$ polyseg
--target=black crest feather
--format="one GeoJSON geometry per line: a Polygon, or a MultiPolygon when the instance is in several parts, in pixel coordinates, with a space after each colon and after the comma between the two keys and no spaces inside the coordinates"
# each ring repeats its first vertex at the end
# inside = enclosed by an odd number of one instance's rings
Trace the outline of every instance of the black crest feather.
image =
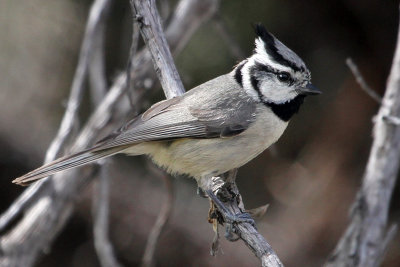
{"type": "MultiPolygon", "coordinates": [[[[264,43],[264,46],[266,51],[277,63],[288,66],[292,68],[297,71],[301,71],[301,68],[292,62],[283,57],[281,53],[279,53],[277,40],[272,34],[268,32],[264,26],[260,23],[258,23],[254,25],[255,32],[257,36],[261,38],[264,43]]],[[[282,44],[279,42],[280,45],[284,45],[282,44]]]]}

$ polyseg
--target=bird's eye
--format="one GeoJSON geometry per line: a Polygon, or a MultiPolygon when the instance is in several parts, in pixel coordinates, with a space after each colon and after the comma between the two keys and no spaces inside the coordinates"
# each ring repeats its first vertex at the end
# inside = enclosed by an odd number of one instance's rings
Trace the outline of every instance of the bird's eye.
{"type": "Polygon", "coordinates": [[[290,74],[286,72],[282,72],[277,74],[277,79],[278,77],[279,81],[284,82],[289,82],[291,78],[290,74]]]}

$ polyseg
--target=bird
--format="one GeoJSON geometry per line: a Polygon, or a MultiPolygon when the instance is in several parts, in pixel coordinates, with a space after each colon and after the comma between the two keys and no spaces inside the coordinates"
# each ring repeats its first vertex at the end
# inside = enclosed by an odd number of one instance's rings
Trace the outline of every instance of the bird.
{"type": "Polygon", "coordinates": [[[243,166],[277,141],[286,129],[290,120],[299,110],[306,96],[317,95],[322,92],[311,83],[311,73],[299,56],[281,42],[261,24],[255,24],[254,29],[256,34],[254,51],[249,57],[240,62],[228,73],[210,80],[188,91],[183,95],[158,102],[111,134],[98,142],[92,147],[76,153],[62,157],[13,180],[15,184],[26,185],[59,172],[80,166],[120,153],[131,155],[148,155],[156,164],[170,173],[193,177],[199,185],[207,183],[211,178],[243,166]]]}

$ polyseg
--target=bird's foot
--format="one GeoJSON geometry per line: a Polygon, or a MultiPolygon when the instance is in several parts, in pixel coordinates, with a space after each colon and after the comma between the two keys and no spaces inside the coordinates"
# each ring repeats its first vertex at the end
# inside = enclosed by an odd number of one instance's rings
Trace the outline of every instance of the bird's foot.
{"type": "Polygon", "coordinates": [[[210,218],[214,218],[218,220],[218,222],[223,222],[226,224],[226,228],[225,237],[230,241],[235,241],[239,239],[236,233],[235,228],[236,224],[241,223],[248,223],[255,227],[255,222],[249,213],[246,212],[234,213],[226,207],[222,201],[210,190],[206,190],[207,194],[217,208],[219,210],[213,210],[212,215],[210,212],[210,218]]]}

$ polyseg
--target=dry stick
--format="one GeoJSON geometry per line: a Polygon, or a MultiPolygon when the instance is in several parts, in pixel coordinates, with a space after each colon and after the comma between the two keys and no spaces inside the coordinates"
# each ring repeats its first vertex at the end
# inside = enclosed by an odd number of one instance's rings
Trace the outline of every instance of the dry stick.
{"type": "MultiPolygon", "coordinates": [[[[55,159],[60,150],[71,133],[72,129],[78,118],[78,110],[83,93],[83,85],[89,63],[93,55],[93,51],[96,44],[95,37],[98,30],[98,26],[105,17],[107,8],[110,0],[96,0],[91,7],[88,21],[86,28],[83,42],[80,53],[78,65],[74,77],[68,102],[67,107],[58,132],[47,151],[45,159],[45,164],[55,159]]],[[[11,221],[15,220],[21,210],[27,208],[35,201],[37,196],[42,193],[38,192],[42,189],[42,184],[47,180],[43,179],[42,181],[36,183],[23,193],[0,218],[0,231],[6,227],[11,221]]]]}
{"type": "Polygon", "coordinates": [[[109,215],[109,191],[110,186],[109,181],[110,175],[108,171],[108,160],[102,164],[100,174],[100,178],[98,186],[98,192],[93,199],[94,212],[94,242],[96,250],[101,266],[108,267],[117,267],[121,266],[116,259],[114,255],[113,248],[110,241],[108,237],[109,215]]]}
{"type": "Polygon", "coordinates": [[[136,18],[139,24],[139,27],[141,34],[152,57],[152,61],[158,78],[159,79],[167,99],[184,94],[185,90],[182,83],[177,70],[173,61],[172,55],[162,29],[160,19],[155,2],[155,0],[142,1],[140,0],[131,0],[131,4],[135,13],[136,18]]]}
{"type": "Polygon", "coordinates": [[[365,172],[363,177],[362,186],[353,205],[350,224],[337,245],[326,266],[355,266],[372,267],[379,266],[382,260],[388,244],[393,237],[395,232],[394,227],[387,231],[387,224],[390,201],[399,169],[400,157],[400,127],[387,122],[384,118],[388,116],[400,117],[400,29],[399,27],[396,49],[384,97],[374,123],[374,128],[373,132],[374,138],[365,172]]]}
{"type": "MultiPolygon", "coordinates": [[[[82,174],[86,170],[91,170],[91,165],[86,167],[65,172],[55,175],[54,179],[50,179],[43,183],[38,183],[38,190],[31,186],[22,195],[0,218],[0,224],[3,234],[0,238],[0,266],[31,266],[43,250],[49,247],[56,235],[64,226],[72,211],[74,199],[90,180],[91,176],[82,174]],[[20,218],[17,222],[16,218],[20,218]]],[[[124,116],[129,112],[129,106],[125,106],[120,103],[116,104],[125,90],[126,82],[126,74],[120,74],[114,83],[112,88],[95,112],[84,129],[81,133],[72,150],[83,149],[101,136],[107,126],[111,124],[122,124],[124,116]],[[103,118],[113,119],[116,112],[120,113],[119,120],[106,122],[103,118]]],[[[175,51],[180,51],[198,27],[214,14],[217,0],[181,0],[168,27],[167,34],[168,39],[175,51]]],[[[133,71],[139,74],[135,77],[135,82],[142,83],[141,79],[152,79],[152,72],[149,72],[149,54],[144,50],[135,58],[133,71]]],[[[137,98],[139,104],[143,98],[137,98]]]]}
{"type": "Polygon", "coordinates": [[[163,202],[160,212],[154,225],[150,233],[146,244],[145,251],[143,255],[141,267],[149,267],[154,266],[154,256],[158,240],[163,229],[169,219],[171,214],[174,197],[172,182],[170,176],[163,174],[160,175],[163,180],[167,190],[167,200],[163,202]]]}
{"type": "MultiPolygon", "coordinates": [[[[227,218],[244,213],[245,212],[244,205],[242,198],[235,182],[236,174],[236,170],[232,170],[225,181],[220,177],[213,177],[213,182],[214,183],[202,186],[211,198],[215,204],[222,202],[225,208],[218,209],[222,216],[224,221],[229,223],[228,227],[231,228],[233,233],[243,240],[246,245],[260,260],[263,267],[283,267],[282,263],[270,245],[251,223],[244,221],[231,223],[227,218]],[[222,190],[225,192],[223,201],[217,199],[214,201],[218,192],[222,190]],[[228,198],[225,196],[231,196],[228,198]]],[[[232,237],[232,233],[228,232],[229,236],[232,240],[237,240],[232,237]]]]}
{"type": "MultiPolygon", "coordinates": [[[[104,47],[105,39],[104,41],[105,35],[105,19],[98,23],[102,26],[98,26],[98,31],[95,38],[96,38],[95,43],[92,59],[89,65],[89,71],[90,93],[90,97],[92,104],[93,108],[97,107],[97,106],[103,99],[107,92],[107,83],[105,67],[105,54],[104,47]]],[[[107,13],[110,14],[109,10],[107,13]]]]}
{"type": "Polygon", "coordinates": [[[93,48],[95,44],[97,30],[99,25],[101,25],[101,21],[105,18],[110,1],[111,0],[96,0],[91,7],[83,41],[79,57],[79,61],[76,69],[66,110],[58,132],[55,138],[52,142],[46,154],[45,163],[48,163],[55,159],[60,150],[69,136],[75,122],[78,118],[78,110],[83,94],[83,87],[89,64],[93,55],[93,48]]]}
{"type": "Polygon", "coordinates": [[[229,30],[227,26],[222,18],[219,14],[217,14],[214,19],[213,24],[218,33],[225,42],[225,44],[229,49],[231,53],[236,59],[237,60],[241,60],[246,57],[243,51],[236,40],[231,36],[233,36],[231,32],[229,30]]]}
{"type": "Polygon", "coordinates": [[[360,86],[367,94],[377,102],[381,105],[382,99],[366,82],[364,78],[356,65],[351,58],[347,58],[346,61],[346,63],[349,68],[353,74],[356,79],[357,82],[360,86]]]}
{"type": "Polygon", "coordinates": [[[139,29],[137,23],[133,22],[132,33],[132,38],[127,67],[127,76],[129,77],[127,80],[127,88],[126,90],[127,94],[131,107],[132,110],[136,109],[133,103],[133,91],[131,83],[131,79],[132,61],[133,61],[137,51],[139,43],[139,29]]]}
{"type": "MultiPolygon", "coordinates": [[[[154,0],[145,1],[135,0],[131,0],[139,22],[142,36],[149,49],[152,56],[153,62],[155,68],[167,98],[182,94],[184,91],[183,86],[178,74],[161,28],[160,19],[155,4],[154,0]]],[[[271,247],[250,223],[243,222],[239,222],[234,225],[237,234],[256,255],[261,261],[263,266],[283,266],[283,265],[271,247]]],[[[226,183],[235,194],[228,201],[234,215],[244,212],[240,209],[237,199],[239,199],[243,207],[243,203],[235,182],[226,183]]],[[[202,189],[206,191],[214,185],[208,185],[202,189]]],[[[225,210],[219,209],[222,214],[225,210]]]]}
{"type": "MultiPolygon", "coordinates": [[[[99,162],[100,168],[99,180],[93,198],[93,202],[92,206],[94,223],[93,231],[94,237],[94,246],[100,262],[102,266],[120,266],[114,254],[112,245],[108,237],[109,221],[108,222],[109,212],[109,190],[110,192],[109,179],[111,178],[108,174],[109,159],[104,159],[99,162]]],[[[107,93],[107,86],[105,68],[105,49],[104,51],[105,35],[106,21],[110,13],[110,8],[107,8],[102,20],[98,22],[98,24],[96,28],[93,55],[88,67],[89,71],[90,91],[91,92],[90,97],[93,108],[97,107],[101,102],[107,93]]],[[[109,7],[111,0],[109,0],[106,7],[109,7]]]]}

